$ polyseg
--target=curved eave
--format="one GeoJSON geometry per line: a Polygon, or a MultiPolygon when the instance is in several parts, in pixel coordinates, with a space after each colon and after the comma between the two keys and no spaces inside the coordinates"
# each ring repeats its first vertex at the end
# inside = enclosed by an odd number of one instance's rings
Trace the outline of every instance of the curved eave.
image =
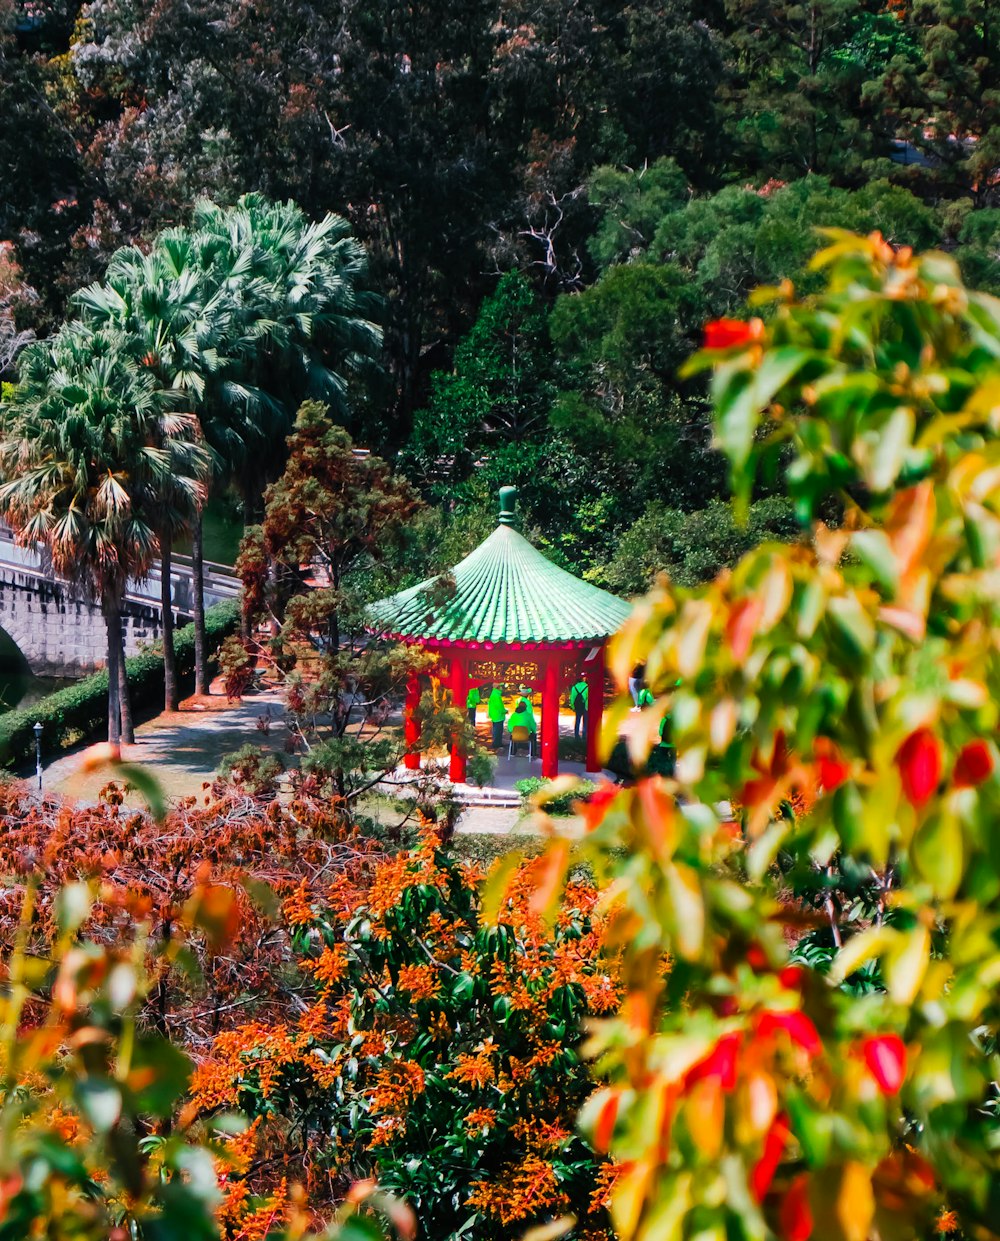
{"type": "Polygon", "coordinates": [[[550,641],[498,642],[467,639],[450,639],[438,637],[428,637],[418,634],[396,633],[374,626],[366,627],[368,632],[375,633],[391,641],[397,641],[409,644],[418,644],[429,650],[464,650],[494,654],[501,652],[518,656],[528,653],[562,652],[573,650],[582,650],[606,643],[611,635],[607,634],[590,638],[572,638],[550,641]]]}

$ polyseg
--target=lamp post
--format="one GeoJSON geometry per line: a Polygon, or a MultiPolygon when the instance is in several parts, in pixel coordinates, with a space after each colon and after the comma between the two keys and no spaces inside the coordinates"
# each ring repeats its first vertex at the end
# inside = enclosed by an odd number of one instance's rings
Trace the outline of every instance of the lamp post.
{"type": "Polygon", "coordinates": [[[36,722],[33,727],[35,739],[36,759],[36,769],[39,793],[42,789],[42,774],[41,751],[41,738],[43,727],[40,722],[36,722]]]}

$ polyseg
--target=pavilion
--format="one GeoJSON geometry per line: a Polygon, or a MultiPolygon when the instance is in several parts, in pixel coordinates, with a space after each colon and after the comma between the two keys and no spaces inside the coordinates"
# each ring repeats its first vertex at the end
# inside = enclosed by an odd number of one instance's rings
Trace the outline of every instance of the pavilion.
{"type": "MultiPolygon", "coordinates": [[[[371,609],[373,625],[388,636],[438,653],[455,705],[464,710],[469,689],[485,683],[515,683],[541,692],[541,775],[551,778],[558,774],[559,702],[561,692],[583,675],[588,686],[586,771],[600,771],[599,742],[603,710],[606,642],[627,617],[631,608],[625,601],[583,581],[551,562],[516,530],[514,504],[517,488],[501,487],[498,529],[447,574],[428,580],[377,603],[371,609]]],[[[420,682],[415,675],[408,685],[405,720],[406,766],[419,768],[419,726],[414,714],[420,699],[420,682]]],[[[457,784],[466,781],[466,754],[457,740],[451,750],[450,779],[457,784]]]]}

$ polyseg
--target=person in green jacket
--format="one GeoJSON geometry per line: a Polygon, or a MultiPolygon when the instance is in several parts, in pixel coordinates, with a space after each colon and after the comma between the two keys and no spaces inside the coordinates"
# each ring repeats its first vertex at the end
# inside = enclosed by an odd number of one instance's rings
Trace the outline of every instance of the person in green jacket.
{"type": "Polygon", "coordinates": [[[647,772],[651,775],[657,774],[672,778],[675,772],[676,756],[675,748],[672,743],[671,718],[668,712],[660,721],[659,730],[660,743],[651,751],[647,764],[647,772]]]}
{"type": "Polygon", "coordinates": [[[641,708],[654,705],[655,699],[653,693],[646,685],[640,689],[637,701],[637,706],[641,708]]]}
{"type": "Polygon", "coordinates": [[[569,705],[575,714],[574,729],[574,737],[578,739],[587,735],[586,714],[589,698],[589,688],[586,681],[582,678],[572,685],[569,694],[569,705]]]}
{"type": "Polygon", "coordinates": [[[526,727],[533,739],[537,733],[537,725],[529,698],[521,697],[518,701],[510,718],[508,727],[512,730],[517,727],[526,727]]]}
{"type": "Polygon", "coordinates": [[[492,726],[492,743],[494,750],[499,751],[502,745],[504,725],[507,713],[502,694],[498,686],[494,686],[489,697],[487,707],[487,714],[492,726]]]}
{"type": "Polygon", "coordinates": [[[467,697],[466,706],[468,714],[468,719],[471,726],[475,728],[477,708],[482,700],[482,690],[486,687],[474,687],[469,690],[467,697]]]}

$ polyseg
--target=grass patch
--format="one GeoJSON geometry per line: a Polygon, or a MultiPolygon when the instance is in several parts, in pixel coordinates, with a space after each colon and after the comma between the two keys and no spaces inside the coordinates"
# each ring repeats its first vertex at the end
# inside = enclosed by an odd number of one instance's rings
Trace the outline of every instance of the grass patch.
{"type": "Polygon", "coordinates": [[[461,860],[479,863],[483,868],[488,868],[501,857],[516,851],[527,857],[534,857],[543,852],[547,842],[541,837],[518,833],[456,833],[447,847],[449,852],[461,860]]]}

